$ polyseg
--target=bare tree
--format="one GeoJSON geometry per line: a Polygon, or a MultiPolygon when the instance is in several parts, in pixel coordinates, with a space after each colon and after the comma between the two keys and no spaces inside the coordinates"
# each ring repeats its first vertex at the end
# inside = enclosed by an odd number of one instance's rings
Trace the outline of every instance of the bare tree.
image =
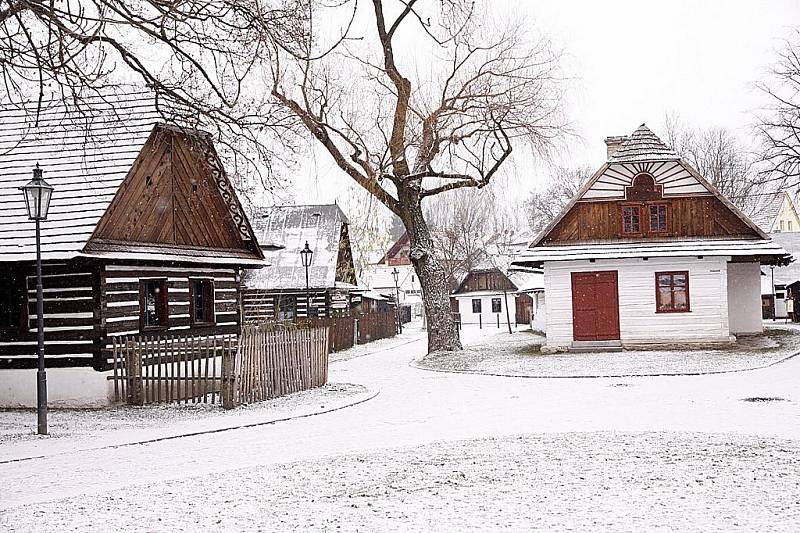
{"type": "Polygon", "coordinates": [[[576,194],[593,173],[593,169],[587,166],[572,168],[556,166],[549,182],[545,189],[532,192],[524,204],[531,230],[537,233],[549,224],[562,210],[566,205],[576,194]]]}
{"type": "Polygon", "coordinates": [[[89,116],[98,98],[107,98],[112,91],[129,90],[131,84],[148,87],[165,119],[181,126],[201,127],[214,135],[216,142],[231,150],[234,165],[242,164],[264,176],[269,176],[276,146],[289,144],[297,118],[274,104],[265,88],[271,86],[270,71],[276,45],[289,49],[304,38],[310,14],[307,0],[248,1],[244,0],[182,0],[174,3],[157,0],[0,0],[0,62],[5,93],[0,103],[20,105],[36,118],[49,101],[63,103],[77,116],[89,116]]]}
{"type": "Polygon", "coordinates": [[[760,189],[763,184],[756,173],[752,156],[731,131],[724,128],[714,127],[707,129],[698,129],[687,126],[676,115],[666,116],[664,124],[667,143],[685,160],[690,164],[704,177],[739,207],[743,207],[749,196],[760,189]]]}
{"type": "Polygon", "coordinates": [[[542,150],[561,132],[560,105],[557,77],[558,58],[546,40],[528,41],[522,24],[494,27],[492,19],[476,14],[474,2],[464,0],[433,2],[372,0],[368,12],[353,10],[354,19],[370,21],[357,26],[371,28],[365,35],[344,32],[344,46],[322,57],[314,58],[319,35],[310,34],[303,59],[278,49],[273,96],[300,119],[312,136],[327,150],[340,169],[402,219],[410,239],[410,256],[421,284],[429,331],[429,350],[453,350],[462,347],[450,310],[445,269],[435,255],[433,239],[423,213],[424,199],[461,188],[483,188],[498,174],[517,143],[526,142],[542,150]]]}
{"type": "Polygon", "coordinates": [[[767,166],[761,173],[765,180],[777,182],[779,188],[794,188],[800,185],[800,28],[795,28],[790,38],[786,40],[772,69],[772,81],[758,85],[770,98],[771,104],[764,110],[757,126],[762,145],[761,161],[767,166]]]}

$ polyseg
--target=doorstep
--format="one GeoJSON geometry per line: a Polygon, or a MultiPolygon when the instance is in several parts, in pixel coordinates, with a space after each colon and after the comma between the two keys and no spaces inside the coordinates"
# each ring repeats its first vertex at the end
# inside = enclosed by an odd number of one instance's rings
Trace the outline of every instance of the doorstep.
{"type": "Polygon", "coordinates": [[[588,353],[601,351],[604,352],[618,352],[624,350],[620,340],[607,340],[605,341],[573,341],[569,349],[569,352],[574,353],[588,353]]]}

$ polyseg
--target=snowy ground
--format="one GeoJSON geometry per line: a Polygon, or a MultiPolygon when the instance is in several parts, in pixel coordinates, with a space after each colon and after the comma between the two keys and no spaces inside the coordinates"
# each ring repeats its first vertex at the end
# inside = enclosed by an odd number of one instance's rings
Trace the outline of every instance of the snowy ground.
{"type": "Polygon", "coordinates": [[[414,363],[420,368],[510,376],[539,377],[615,377],[725,372],[746,370],[768,366],[800,352],[800,331],[792,325],[782,326],[769,326],[762,336],[741,336],[734,347],[719,349],[689,349],[678,347],[648,350],[631,350],[613,352],[541,354],[540,347],[546,338],[529,330],[512,333],[494,332],[491,336],[472,343],[466,343],[464,351],[431,354],[414,363]]]}
{"type": "Polygon", "coordinates": [[[296,417],[303,417],[339,409],[371,399],[376,393],[360,385],[331,383],[325,386],[250,405],[245,405],[233,410],[223,410],[219,404],[166,404],[141,407],[125,406],[109,409],[55,409],[48,412],[48,436],[40,436],[35,433],[36,411],[31,409],[0,410],[0,461],[5,461],[75,450],[88,450],[174,437],[190,433],[221,431],[242,426],[270,423],[296,417]]]}
{"type": "Polygon", "coordinates": [[[588,531],[614,529],[636,530],[795,531],[800,519],[797,442],[780,440],[687,433],[566,433],[438,443],[419,447],[245,469],[121,489],[97,497],[85,496],[17,509],[0,519],[0,526],[65,531],[154,531],[243,531],[258,528],[265,531],[302,530],[378,530],[461,531],[469,529],[574,529],[588,531]],[[168,503],[157,513],[147,513],[155,501],[168,503]]]}
{"type": "MultiPolygon", "coordinates": [[[[638,530],[642,529],[800,531],[800,357],[755,371],[695,376],[580,379],[531,379],[423,371],[408,364],[423,355],[426,343],[422,339],[405,344],[386,343],[384,350],[330,365],[331,382],[357,383],[380,394],[368,401],[330,413],[271,424],[163,440],[140,445],[51,452],[63,439],[42,440],[41,458],[0,463],[0,531],[243,530],[463,530],[467,529],[638,530]],[[775,401],[747,401],[772,397],[775,401]]],[[[487,331],[463,331],[467,342],[476,342],[487,331]]],[[[19,442],[0,445],[1,453],[19,442]]]]}

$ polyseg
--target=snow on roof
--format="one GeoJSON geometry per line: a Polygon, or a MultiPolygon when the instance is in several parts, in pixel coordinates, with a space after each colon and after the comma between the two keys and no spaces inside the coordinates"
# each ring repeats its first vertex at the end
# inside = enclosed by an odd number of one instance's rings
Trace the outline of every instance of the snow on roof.
{"type": "Polygon", "coordinates": [[[393,292],[395,288],[395,283],[392,271],[397,268],[398,274],[398,286],[400,290],[419,289],[420,287],[416,280],[415,271],[413,265],[399,265],[395,266],[375,265],[369,265],[365,270],[362,276],[364,283],[372,290],[381,291],[391,289],[393,292]]]}
{"type": "Polygon", "coordinates": [[[156,124],[165,120],[155,106],[152,96],[144,91],[113,96],[88,98],[88,104],[79,112],[68,108],[60,101],[45,101],[37,122],[34,105],[21,108],[13,105],[0,105],[0,212],[0,257],[4,261],[34,260],[35,256],[34,223],[28,219],[22,193],[18,189],[32,179],[32,171],[37,163],[42,167],[44,180],[54,187],[48,218],[42,222],[42,259],[69,259],[78,255],[87,242],[156,124]]]}
{"type": "Polygon", "coordinates": [[[274,290],[306,288],[305,269],[302,264],[300,253],[307,241],[313,253],[309,273],[309,286],[318,289],[335,287],[341,236],[343,227],[348,221],[341,209],[335,204],[323,205],[299,205],[277,206],[265,209],[262,213],[252,218],[253,227],[260,243],[270,243],[281,248],[264,250],[265,261],[271,265],[258,271],[249,271],[245,278],[245,287],[264,290],[274,290]]]}
{"type": "MultiPolygon", "coordinates": [[[[800,257],[800,232],[786,232],[782,233],[774,233],[769,235],[772,239],[789,253],[796,257],[800,257]]],[[[796,261],[788,265],[774,268],[774,277],[776,285],[787,285],[796,281],[800,280],[800,261],[796,261]]]]}
{"type": "Polygon", "coordinates": [[[539,266],[545,261],[558,261],[655,257],[723,256],[731,256],[735,257],[750,256],[768,257],[776,262],[782,262],[790,259],[790,254],[778,243],[770,239],[712,239],[704,238],[677,240],[637,242],[625,242],[623,247],[620,242],[612,241],[597,243],[551,246],[539,246],[527,250],[515,260],[515,265],[528,266],[539,266]]]}
{"type": "Polygon", "coordinates": [[[678,154],[670,148],[659,138],[643,123],[628,137],[627,137],[608,159],[609,162],[617,162],[660,161],[679,160],[678,154]]]}
{"type": "Polygon", "coordinates": [[[534,271],[511,271],[508,276],[511,281],[517,288],[519,292],[530,292],[544,290],[544,275],[542,271],[538,270],[534,271]]]}
{"type": "Polygon", "coordinates": [[[779,214],[786,195],[786,191],[774,191],[776,192],[761,193],[749,195],[747,197],[731,198],[732,202],[742,205],[742,212],[746,215],[765,232],[769,233],[773,230],[773,226],[779,214]]]}

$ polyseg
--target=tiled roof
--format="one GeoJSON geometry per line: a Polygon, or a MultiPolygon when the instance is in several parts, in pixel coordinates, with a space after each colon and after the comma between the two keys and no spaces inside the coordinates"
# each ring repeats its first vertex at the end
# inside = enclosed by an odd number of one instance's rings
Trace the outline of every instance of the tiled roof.
{"type": "Polygon", "coordinates": [[[731,201],[742,206],[742,211],[765,232],[769,233],[773,230],[773,226],[778,216],[786,194],[783,190],[774,192],[753,194],[743,198],[731,198],[731,201]]]}
{"type": "Polygon", "coordinates": [[[304,205],[274,206],[251,218],[252,225],[262,247],[273,246],[272,250],[264,249],[265,261],[269,266],[257,271],[249,271],[245,279],[245,287],[263,290],[305,289],[305,269],[301,261],[300,250],[304,248],[306,241],[313,252],[311,264],[309,268],[309,287],[314,288],[331,288],[335,287],[340,241],[343,227],[348,221],[341,209],[335,204],[325,205],[304,205]]]}
{"type": "Polygon", "coordinates": [[[617,162],[662,161],[679,160],[678,154],[657,137],[645,124],[641,124],[631,135],[627,137],[617,149],[609,158],[609,162],[617,162]]]}
{"type": "Polygon", "coordinates": [[[0,106],[0,247],[0,261],[34,260],[35,248],[34,223],[28,219],[20,187],[31,180],[33,167],[38,163],[43,171],[44,178],[54,189],[48,219],[42,222],[42,259],[65,259],[77,256],[86,243],[157,122],[163,121],[148,93],[131,93],[114,97],[89,99],[87,107],[80,112],[69,110],[59,101],[45,102],[37,123],[34,107],[0,106]]]}

